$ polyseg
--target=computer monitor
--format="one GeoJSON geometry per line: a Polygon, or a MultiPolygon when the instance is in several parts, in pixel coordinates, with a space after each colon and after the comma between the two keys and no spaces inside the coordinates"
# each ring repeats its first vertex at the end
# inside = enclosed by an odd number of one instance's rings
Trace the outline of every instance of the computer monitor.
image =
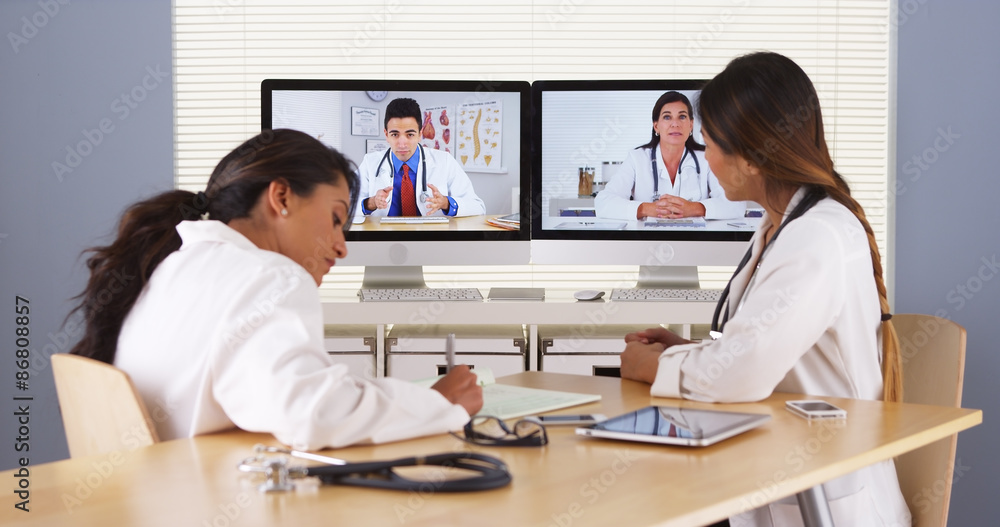
{"type": "MultiPolygon", "coordinates": [[[[528,206],[530,178],[530,85],[519,81],[342,80],[267,79],[261,83],[262,129],[290,128],[304,131],[335,148],[356,164],[365,200],[384,188],[383,201],[367,201],[373,208],[358,206],[355,221],[347,236],[348,254],[342,265],[365,265],[364,287],[423,287],[422,265],[483,265],[528,264],[530,256],[528,206]],[[437,216],[438,223],[389,223],[415,211],[401,209],[404,199],[399,188],[403,169],[392,150],[385,132],[386,107],[395,99],[411,99],[417,102],[421,118],[418,127],[420,147],[412,182],[419,207],[417,222],[429,221],[425,216],[437,216]],[[426,205],[435,188],[448,199],[448,212],[426,205]]],[[[414,155],[399,146],[401,158],[414,155]]]]}
{"type": "MultiPolygon", "coordinates": [[[[697,266],[738,265],[763,211],[754,203],[727,201],[697,145],[703,145],[696,103],[704,80],[605,80],[597,81],[537,81],[532,84],[533,117],[532,122],[532,262],[538,264],[639,264],[639,287],[698,287],[697,266]],[[641,145],[659,145],[661,138],[655,135],[653,109],[667,92],[678,92],[682,98],[672,94],[666,100],[676,103],[686,98],[695,114],[686,117],[693,144],[681,137],[683,155],[672,183],[660,150],[641,145]],[[668,219],[640,215],[648,210],[639,204],[654,203],[653,195],[678,194],[691,201],[701,201],[707,215],[668,219]],[[658,180],[653,177],[653,165],[657,165],[658,180]]],[[[671,151],[681,133],[672,131],[664,139],[663,151],[671,151]]],[[[682,119],[682,111],[670,111],[671,119],[682,119]]],[[[662,103],[664,109],[678,108],[678,104],[662,103]]]]}

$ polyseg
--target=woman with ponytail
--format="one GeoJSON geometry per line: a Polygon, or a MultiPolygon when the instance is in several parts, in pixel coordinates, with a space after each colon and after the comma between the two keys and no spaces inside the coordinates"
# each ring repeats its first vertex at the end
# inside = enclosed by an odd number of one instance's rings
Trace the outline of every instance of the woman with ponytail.
{"type": "Polygon", "coordinates": [[[130,374],[151,415],[161,439],[188,437],[236,427],[251,431],[271,433],[279,440],[298,449],[336,447],[361,442],[384,442],[460,429],[482,405],[482,393],[468,367],[456,367],[430,390],[390,378],[368,381],[348,375],[346,366],[334,363],[323,347],[323,320],[317,287],[336,260],[346,256],[345,233],[351,224],[359,186],[350,163],[341,154],[302,132],[274,129],[250,139],[223,158],[214,171],[204,192],[169,191],[129,207],[123,216],[112,245],[90,249],[87,264],[92,274],[77,307],[86,322],[85,336],[70,352],[113,364],[130,374]]]}
{"type": "MultiPolygon", "coordinates": [[[[698,101],[708,162],[730,201],[751,200],[760,203],[767,211],[717,309],[713,340],[693,343],[659,327],[628,335],[622,358],[622,376],[651,383],[652,395],[718,402],[743,402],[764,399],[774,391],[873,400],[899,401],[901,397],[901,360],[887,300],[879,252],[871,226],[843,178],[835,171],[826,142],[818,97],[805,71],[782,55],[764,52],[738,57],[705,86],[698,101]]],[[[885,461],[823,484],[835,524],[858,526],[909,525],[910,516],[900,491],[892,461],[885,461]]],[[[801,516],[794,496],[729,519],[732,525],[801,525],[801,516]]]]}

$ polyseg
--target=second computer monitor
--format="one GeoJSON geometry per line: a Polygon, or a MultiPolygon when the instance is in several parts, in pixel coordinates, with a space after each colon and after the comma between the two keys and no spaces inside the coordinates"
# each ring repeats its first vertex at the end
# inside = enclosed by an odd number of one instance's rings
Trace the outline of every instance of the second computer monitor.
{"type": "Polygon", "coordinates": [[[757,204],[728,200],[705,159],[696,101],[704,80],[611,80],[607,81],[537,81],[532,84],[533,111],[532,196],[532,262],[544,264],[634,264],[663,271],[675,270],[688,277],[696,266],[736,265],[763,213],[757,204]],[[679,196],[683,201],[670,202],[666,196],[679,196]],[[687,202],[682,211],[677,204],[687,202]]]}

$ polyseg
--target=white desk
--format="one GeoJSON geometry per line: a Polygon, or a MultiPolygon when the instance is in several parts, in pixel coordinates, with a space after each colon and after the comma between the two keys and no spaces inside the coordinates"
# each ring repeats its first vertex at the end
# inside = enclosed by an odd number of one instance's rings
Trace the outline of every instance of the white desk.
{"type": "Polygon", "coordinates": [[[672,231],[689,232],[754,232],[763,220],[759,217],[706,220],[706,225],[702,227],[688,226],[675,226],[663,225],[651,227],[644,226],[645,220],[636,219],[626,220],[613,219],[591,216],[547,216],[542,218],[542,230],[560,230],[565,228],[599,230],[622,230],[635,231],[640,230],[658,232],[672,231]],[[592,224],[604,225],[617,224],[623,224],[621,228],[597,227],[591,227],[592,224]]]}
{"type": "Polygon", "coordinates": [[[503,216],[494,214],[473,216],[451,217],[447,223],[416,223],[412,224],[400,223],[390,223],[382,224],[379,217],[366,216],[363,222],[352,225],[351,231],[473,231],[501,231],[506,230],[486,223],[487,219],[503,216]]]}
{"type": "MultiPolygon", "coordinates": [[[[581,335],[588,335],[588,329],[609,324],[654,326],[665,323],[684,325],[689,330],[689,324],[706,324],[711,320],[715,307],[715,302],[612,302],[608,301],[580,302],[572,298],[573,290],[546,290],[546,300],[542,302],[496,301],[471,302],[467,301],[435,302],[359,302],[355,291],[344,290],[324,294],[323,301],[324,324],[360,324],[376,326],[376,359],[378,376],[384,375],[385,339],[385,326],[389,324],[440,325],[524,324],[529,328],[529,370],[536,370],[538,362],[537,325],[579,325],[581,335]]],[[[484,299],[489,291],[483,290],[484,299]]]]}

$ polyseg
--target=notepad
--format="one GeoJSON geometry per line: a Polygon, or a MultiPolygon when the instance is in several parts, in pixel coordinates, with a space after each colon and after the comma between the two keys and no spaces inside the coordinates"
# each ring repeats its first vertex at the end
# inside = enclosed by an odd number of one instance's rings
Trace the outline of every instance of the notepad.
{"type": "Polygon", "coordinates": [[[520,213],[515,213],[510,215],[495,217],[490,217],[486,219],[486,224],[493,226],[509,230],[519,230],[520,226],[520,213]]]}
{"type": "MultiPolygon", "coordinates": [[[[477,375],[479,384],[483,387],[484,407],[475,415],[491,415],[505,420],[594,402],[601,399],[600,394],[588,394],[531,388],[496,383],[495,377],[489,368],[478,368],[472,371],[477,375]]],[[[415,381],[415,384],[428,387],[432,386],[441,376],[415,381]]]]}

